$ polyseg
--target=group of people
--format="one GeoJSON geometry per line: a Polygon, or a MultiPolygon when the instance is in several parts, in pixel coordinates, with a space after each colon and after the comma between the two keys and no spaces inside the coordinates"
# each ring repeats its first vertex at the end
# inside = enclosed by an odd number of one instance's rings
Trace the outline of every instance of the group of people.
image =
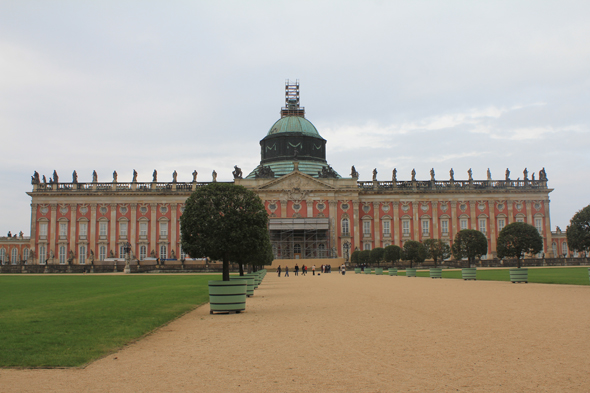
{"type": "MultiPolygon", "coordinates": [[[[308,268],[305,264],[300,269],[297,263],[293,269],[296,277],[299,275],[299,272],[301,269],[302,275],[307,275],[308,268]]],[[[321,268],[322,273],[331,273],[331,265],[322,265],[321,268]]],[[[344,275],[346,270],[345,266],[343,263],[339,268],[339,273],[344,275]]],[[[289,277],[289,267],[285,264],[284,273],[284,277],[289,277]]],[[[280,277],[282,272],[280,264],[277,268],[278,277],[280,277]]],[[[316,276],[315,275],[316,268],[313,264],[311,268],[312,272],[312,275],[316,276]]]]}

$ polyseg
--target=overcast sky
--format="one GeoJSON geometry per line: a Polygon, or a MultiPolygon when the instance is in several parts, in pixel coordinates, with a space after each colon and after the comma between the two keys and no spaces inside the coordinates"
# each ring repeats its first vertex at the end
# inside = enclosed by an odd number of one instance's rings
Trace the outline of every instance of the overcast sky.
{"type": "Polygon", "coordinates": [[[131,181],[133,169],[139,171],[138,181],[151,181],[152,170],[158,169],[159,181],[169,181],[176,169],[179,181],[191,181],[193,169],[199,171],[198,181],[210,181],[214,168],[220,181],[229,181],[235,164],[247,174],[260,162],[260,141],[280,115],[286,79],[300,79],[302,107],[327,143],[327,161],[344,177],[355,164],[362,180],[370,180],[372,168],[378,168],[378,180],[390,180],[393,167],[398,169],[398,180],[409,180],[415,167],[418,180],[428,180],[431,167],[439,180],[447,180],[452,167],[457,180],[467,180],[467,170],[472,167],[474,179],[485,179],[488,167],[494,179],[503,179],[507,166],[513,179],[546,168],[550,189],[552,227],[565,228],[574,213],[590,203],[590,1],[399,1],[206,1],[0,1],[0,234],[30,231],[30,177],[35,170],[49,178],[54,168],[65,183],[76,169],[81,182],[90,182],[95,169],[101,181],[111,181],[115,169],[120,182],[131,181]]]}

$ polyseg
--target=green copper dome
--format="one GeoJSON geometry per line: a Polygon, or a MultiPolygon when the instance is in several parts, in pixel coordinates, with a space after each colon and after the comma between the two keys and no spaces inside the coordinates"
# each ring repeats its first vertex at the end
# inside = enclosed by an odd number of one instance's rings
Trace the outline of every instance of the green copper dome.
{"type": "Polygon", "coordinates": [[[321,137],[314,125],[309,121],[303,117],[297,116],[287,116],[280,119],[276,122],[272,126],[266,136],[268,136],[280,133],[288,133],[293,132],[298,133],[302,133],[306,135],[317,137],[321,137]]]}

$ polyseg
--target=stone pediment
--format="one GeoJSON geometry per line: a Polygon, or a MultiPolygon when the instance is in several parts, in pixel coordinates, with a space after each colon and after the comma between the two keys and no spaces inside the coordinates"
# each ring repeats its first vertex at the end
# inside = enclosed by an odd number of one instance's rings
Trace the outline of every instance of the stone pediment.
{"type": "MultiPolygon", "coordinates": [[[[322,181],[300,172],[293,172],[289,174],[273,180],[257,188],[259,190],[267,190],[290,191],[293,193],[299,192],[304,193],[316,190],[332,190],[336,188],[328,183],[322,181]]],[[[302,198],[294,198],[298,200],[302,198]]]]}

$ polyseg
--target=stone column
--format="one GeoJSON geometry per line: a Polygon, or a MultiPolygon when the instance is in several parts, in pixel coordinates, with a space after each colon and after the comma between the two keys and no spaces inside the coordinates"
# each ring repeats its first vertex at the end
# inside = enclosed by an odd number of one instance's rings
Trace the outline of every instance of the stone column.
{"type": "Polygon", "coordinates": [[[401,247],[400,238],[399,217],[399,204],[397,201],[392,203],[393,228],[391,230],[393,231],[393,235],[394,245],[397,245],[401,247]]]}
{"type": "Polygon", "coordinates": [[[179,254],[177,248],[177,203],[170,203],[171,214],[170,229],[170,247],[171,251],[174,250],[175,256],[179,259],[179,254]]]}
{"type": "Polygon", "coordinates": [[[478,220],[476,210],[476,206],[477,202],[473,200],[470,200],[469,203],[470,207],[471,225],[471,229],[478,230],[478,220]]]}
{"type": "Polygon", "coordinates": [[[287,216],[287,206],[288,202],[286,199],[282,199],[281,201],[280,199],[281,211],[280,217],[282,218],[286,218],[287,216]]]}
{"type": "Polygon", "coordinates": [[[526,220],[527,223],[534,226],[534,224],[532,212],[532,201],[528,200],[525,201],[527,219],[526,220]]]}
{"type": "Polygon", "coordinates": [[[337,217],[337,201],[329,201],[329,217],[330,223],[332,227],[330,231],[330,247],[336,247],[339,257],[341,252],[340,248],[340,244],[338,244],[338,235],[340,230],[340,226],[337,217]]]}
{"type": "Polygon", "coordinates": [[[508,212],[508,220],[507,225],[512,223],[514,219],[513,214],[513,207],[514,201],[512,200],[508,200],[506,201],[508,212]]]}
{"type": "Polygon", "coordinates": [[[90,249],[88,252],[89,254],[91,249],[95,255],[95,260],[98,260],[98,255],[96,247],[96,239],[98,235],[96,229],[97,215],[96,217],[97,205],[95,204],[91,204],[90,207],[91,214],[90,219],[90,223],[88,231],[88,235],[90,244],[90,249]]]}
{"type": "MultiPolygon", "coordinates": [[[[156,218],[157,216],[157,203],[151,203],[150,206],[150,247],[154,252],[157,257],[159,251],[157,248],[156,236],[158,223],[156,218]]],[[[151,250],[148,250],[148,255],[152,256],[151,255],[151,250]]]]}
{"type": "Polygon", "coordinates": [[[307,213],[307,217],[313,217],[313,200],[311,199],[307,199],[306,201],[307,213]]]}
{"type": "Polygon", "coordinates": [[[492,257],[496,257],[497,235],[497,224],[495,216],[495,204],[494,200],[488,200],[489,219],[490,235],[490,241],[491,245],[490,252],[492,255],[492,257]]]}
{"type": "Polygon", "coordinates": [[[117,222],[116,218],[117,212],[117,204],[115,203],[111,203],[110,206],[111,210],[110,221],[110,252],[111,250],[116,257],[117,255],[117,247],[116,249],[117,243],[116,231],[117,229],[117,222]]]}
{"type": "Polygon", "coordinates": [[[31,217],[30,238],[30,242],[29,246],[31,251],[35,253],[35,258],[31,258],[31,254],[29,254],[29,261],[26,263],[33,264],[38,264],[39,259],[38,258],[38,253],[36,249],[36,244],[37,234],[36,229],[37,215],[37,211],[38,205],[35,203],[31,203],[31,217]]]}
{"type": "MultiPolygon", "coordinates": [[[[74,256],[78,256],[78,250],[76,249],[77,237],[76,239],[77,227],[77,204],[71,204],[70,207],[71,210],[70,215],[70,230],[69,245],[70,251],[74,252],[74,256]]],[[[75,261],[79,261],[79,256],[75,257],[75,261]]]]}
{"type": "Polygon", "coordinates": [[[52,250],[54,254],[54,258],[57,254],[56,244],[57,238],[57,223],[56,218],[57,204],[51,204],[50,207],[51,211],[50,215],[49,234],[49,248],[47,252],[50,259],[50,250],[52,250]]]}
{"type": "Polygon", "coordinates": [[[450,201],[451,215],[451,221],[450,232],[450,236],[453,241],[455,237],[457,232],[457,211],[456,213],[457,205],[457,201],[450,201]]]}
{"type": "Polygon", "coordinates": [[[553,255],[552,241],[552,237],[550,217],[550,203],[549,199],[544,200],[545,223],[545,236],[546,242],[545,246],[546,252],[544,253],[550,257],[558,257],[555,255],[553,255]]]}
{"type": "Polygon", "coordinates": [[[411,202],[412,206],[413,216],[413,223],[414,235],[412,239],[412,240],[419,241],[420,239],[419,234],[420,236],[420,220],[418,214],[419,207],[419,203],[414,202],[411,202]]]}
{"type": "Polygon", "coordinates": [[[380,219],[380,203],[378,202],[374,202],[373,204],[374,216],[375,246],[376,247],[381,247],[381,240],[380,219]]]}
{"type": "Polygon", "coordinates": [[[353,206],[353,220],[352,224],[354,227],[354,246],[353,251],[357,249],[362,250],[360,246],[360,239],[362,235],[363,234],[359,232],[359,203],[358,201],[354,201],[352,202],[353,206]]]}
{"type": "Polygon", "coordinates": [[[431,202],[432,208],[432,214],[433,216],[432,221],[433,219],[432,226],[432,238],[435,239],[439,239],[439,233],[438,226],[439,228],[438,221],[438,206],[439,202],[437,201],[433,201],[431,202]]]}
{"type": "Polygon", "coordinates": [[[128,240],[131,245],[133,255],[135,255],[138,259],[138,250],[136,249],[137,229],[137,204],[135,203],[130,204],[131,213],[131,217],[128,230],[129,232],[129,240],[128,240]]]}

